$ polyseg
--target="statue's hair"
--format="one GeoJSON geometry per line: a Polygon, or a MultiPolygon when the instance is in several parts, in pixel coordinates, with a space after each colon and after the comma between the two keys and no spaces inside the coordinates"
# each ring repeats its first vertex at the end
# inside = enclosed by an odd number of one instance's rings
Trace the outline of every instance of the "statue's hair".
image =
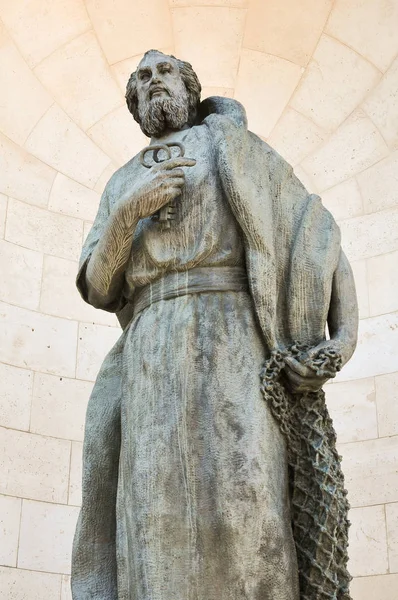
{"type": "MultiPolygon", "coordinates": [[[[188,124],[191,125],[194,123],[200,102],[201,85],[197,76],[190,63],[176,58],[172,55],[164,55],[176,60],[181,76],[186,88],[188,96],[188,106],[189,120],[188,124]]],[[[137,70],[131,74],[127,84],[125,97],[128,108],[136,121],[140,123],[138,107],[137,84],[137,70]]],[[[157,50],[151,49],[145,53],[144,58],[151,53],[155,53],[164,54],[157,50]]]]}

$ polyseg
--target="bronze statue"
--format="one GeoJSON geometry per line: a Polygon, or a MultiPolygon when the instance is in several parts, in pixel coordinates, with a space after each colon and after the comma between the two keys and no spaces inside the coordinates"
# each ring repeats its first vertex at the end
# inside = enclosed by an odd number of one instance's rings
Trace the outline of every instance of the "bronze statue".
{"type": "Polygon", "coordinates": [[[73,600],[348,600],[347,543],[347,503],[333,427],[326,409],[322,387],[351,358],[357,339],[357,305],[351,269],[341,249],[338,226],[317,195],[309,194],[285,161],[274,150],[247,129],[245,110],[236,100],[214,97],[200,102],[201,85],[190,64],[154,50],[147,52],[127,84],[127,105],[151,144],[115,173],[105,188],[95,222],[84,245],[77,283],[84,299],[95,307],[117,313],[124,332],[103,363],[88,406],[83,463],[83,502],[74,542],[72,581],[73,600]]]}

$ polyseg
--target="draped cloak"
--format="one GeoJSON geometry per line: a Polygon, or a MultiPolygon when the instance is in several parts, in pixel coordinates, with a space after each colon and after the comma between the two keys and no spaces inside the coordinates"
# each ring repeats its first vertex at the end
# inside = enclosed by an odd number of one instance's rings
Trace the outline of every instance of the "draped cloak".
{"type": "MultiPolygon", "coordinates": [[[[267,144],[248,130],[244,108],[236,101],[224,98],[212,97],[201,103],[202,126],[209,128],[216,150],[217,166],[225,196],[243,233],[248,280],[255,311],[269,357],[264,373],[271,371],[278,362],[271,379],[276,380],[283,366],[283,357],[298,347],[313,348],[325,339],[325,329],[330,305],[333,277],[341,257],[340,232],[332,216],[323,206],[319,197],[308,192],[294,174],[291,166],[267,144]]],[[[316,416],[317,436],[323,436],[323,442],[316,441],[312,446],[305,466],[308,482],[313,479],[311,470],[321,457],[323,475],[331,481],[320,481],[319,490],[338,500],[332,511],[343,513],[336,516],[338,523],[331,526],[332,532],[325,532],[333,539],[325,557],[319,559],[320,566],[316,564],[322,542],[311,534],[311,524],[293,526],[299,562],[301,599],[316,600],[323,598],[348,599],[349,574],[345,571],[347,538],[347,506],[333,428],[324,405],[324,397],[321,393],[311,395],[295,395],[294,401],[308,414],[305,402],[317,403],[319,409],[316,416]],[[307,550],[302,540],[309,534],[313,549],[307,550]],[[328,582],[325,593],[321,590],[325,577],[328,582]],[[339,555],[336,566],[332,554],[337,551],[339,555]],[[317,574],[309,573],[314,567],[317,574]]],[[[103,194],[97,218],[84,245],[77,284],[82,295],[86,301],[85,267],[101,235],[107,217],[122,195],[140,175],[143,168],[136,156],[112,177],[103,194]]],[[[308,452],[302,445],[303,433],[292,432],[292,423],[283,424],[278,413],[282,404],[275,398],[283,396],[282,403],[291,406],[291,399],[280,384],[275,394],[275,387],[263,384],[264,399],[272,404],[274,415],[280,422],[283,433],[300,439],[289,462],[293,469],[298,460],[296,452],[308,452]]],[[[106,309],[116,313],[123,328],[127,327],[133,315],[133,306],[123,296],[106,309]]],[[[307,500],[300,499],[296,508],[296,521],[300,522],[307,500]]],[[[326,518],[321,525],[317,524],[319,538],[328,527],[326,518]]],[[[291,481],[293,490],[301,471],[300,466],[291,481]]],[[[305,416],[291,414],[290,419],[299,418],[305,421],[305,416]]],[[[86,436],[91,434],[89,422],[86,427],[86,436]]],[[[320,505],[326,504],[320,495],[320,505]]],[[[310,496],[314,491],[306,490],[310,496]]]]}

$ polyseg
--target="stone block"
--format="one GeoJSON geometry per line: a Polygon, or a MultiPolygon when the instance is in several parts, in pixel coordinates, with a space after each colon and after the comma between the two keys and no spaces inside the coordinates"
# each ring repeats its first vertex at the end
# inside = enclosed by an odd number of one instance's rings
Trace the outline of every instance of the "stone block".
{"type": "Polygon", "coordinates": [[[98,209],[100,198],[99,193],[86,187],[67,177],[60,173],[58,173],[54,181],[49,198],[48,208],[53,211],[74,217],[84,220],[94,220],[98,209]]]}
{"type": "Polygon", "coordinates": [[[44,256],[43,277],[41,291],[40,309],[45,313],[65,318],[114,326],[118,326],[118,321],[114,314],[101,310],[95,309],[83,301],[76,287],[76,277],[78,270],[78,263],[76,262],[50,256],[44,256]]]}
{"type": "Polygon", "coordinates": [[[326,32],[337,38],[366,58],[384,72],[395,56],[397,51],[396,36],[396,23],[398,19],[398,6],[394,0],[387,0],[382,2],[365,0],[336,0],[326,27],[326,32]]]}
{"type": "Polygon", "coordinates": [[[85,4],[93,26],[109,64],[112,64],[144,52],[150,48],[170,47],[173,43],[173,36],[169,5],[167,0],[137,0],[133,3],[129,0],[87,0],[85,4]]]}
{"type": "Polygon", "coordinates": [[[0,480],[0,493],[51,502],[67,503],[70,454],[70,442],[41,436],[9,429],[0,428],[0,459],[2,476],[0,480]]]}
{"type": "Polygon", "coordinates": [[[71,577],[68,575],[62,575],[61,594],[61,599],[59,600],[72,600],[71,587],[71,577]]]}
{"type": "Polygon", "coordinates": [[[40,63],[35,70],[35,74],[50,92],[52,96],[72,119],[77,124],[84,130],[88,129],[109,112],[124,103],[124,98],[113,78],[96,37],[94,31],[89,31],[61,47],[40,63]]]}
{"type": "Polygon", "coordinates": [[[318,42],[332,5],[331,0],[304,0],[298,3],[293,0],[285,0],[281,2],[277,0],[252,0],[249,5],[244,41],[244,47],[280,57],[302,66],[307,64],[318,42]]]}
{"type": "Polygon", "coordinates": [[[398,585],[398,575],[390,574],[376,576],[355,578],[351,584],[351,592],[353,600],[396,600],[398,585]]]}
{"type": "Polygon", "coordinates": [[[376,399],[375,386],[373,377],[367,379],[338,383],[326,386],[326,397],[328,406],[338,437],[338,442],[343,443],[378,438],[376,399]]]}
{"type": "Polygon", "coordinates": [[[29,430],[33,383],[33,376],[32,372],[26,369],[22,369],[0,363],[0,378],[1,384],[0,407],[0,425],[9,428],[21,430],[29,430]]]}
{"type": "Polygon", "coordinates": [[[374,212],[398,206],[398,152],[395,152],[373,166],[357,175],[358,182],[364,202],[364,209],[366,213],[374,212]]]}
{"type": "Polygon", "coordinates": [[[54,104],[36,126],[28,138],[25,145],[27,150],[59,171],[88,187],[93,187],[104,169],[109,163],[109,159],[90,139],[66,114],[58,105],[54,104]]]}
{"type": "Polygon", "coordinates": [[[51,573],[70,574],[70,569],[71,554],[73,537],[79,510],[75,507],[24,500],[22,508],[20,543],[18,558],[18,567],[51,573]]]}
{"type": "Polygon", "coordinates": [[[20,524],[21,508],[22,499],[6,496],[0,496],[0,529],[1,533],[0,556],[0,565],[15,567],[17,562],[18,546],[20,524]]]}
{"type": "Polygon", "coordinates": [[[235,90],[235,98],[241,102],[246,108],[250,129],[258,134],[267,138],[275,126],[290,98],[301,76],[301,67],[278,57],[243,48],[241,55],[235,90]]]}
{"type": "Polygon", "coordinates": [[[398,206],[387,210],[345,220],[340,222],[343,246],[350,260],[358,260],[364,258],[368,258],[382,254],[392,252],[398,249],[398,206]]]}
{"type": "Polygon", "coordinates": [[[398,313],[394,313],[361,320],[359,324],[358,345],[352,358],[344,368],[337,376],[335,380],[336,382],[365,378],[386,373],[391,373],[397,371],[398,339],[398,313]]]}
{"type": "Polygon", "coordinates": [[[379,255],[368,260],[369,303],[370,311],[370,316],[393,312],[398,310],[398,250],[387,254],[379,255]]]}
{"type": "Polygon", "coordinates": [[[389,566],[390,572],[398,573],[398,504],[396,501],[395,503],[387,504],[385,507],[386,512],[387,530],[388,547],[389,561],[389,566]]]}
{"type": "Polygon", "coordinates": [[[39,120],[54,102],[49,94],[33,74],[15,45],[11,40],[3,25],[0,23],[0,89],[7,90],[6,101],[0,102],[0,130],[17,144],[23,145],[31,131],[39,120]],[[26,101],[26,90],[29,90],[29,102],[26,101]]]}
{"type": "Polygon", "coordinates": [[[36,158],[4,136],[0,134],[0,169],[1,173],[0,184],[0,191],[7,195],[37,206],[46,207],[47,205],[49,193],[55,177],[56,171],[36,158]]]}
{"type": "Polygon", "coordinates": [[[378,417],[379,437],[384,437],[398,435],[398,373],[391,373],[389,374],[381,375],[375,378],[376,397],[378,417]]]}
{"type": "Polygon", "coordinates": [[[302,165],[313,179],[320,190],[325,190],[357,174],[387,156],[389,149],[375,126],[363,111],[358,110],[353,113],[330,137],[326,143],[303,161],[302,165]]]}
{"type": "Polygon", "coordinates": [[[9,364],[24,368],[28,366],[32,369],[47,373],[58,374],[62,376],[75,377],[77,334],[77,323],[9,305],[0,302],[0,360],[9,364]]]}
{"type": "Polygon", "coordinates": [[[8,200],[7,196],[4,195],[0,193],[0,239],[4,238],[5,228],[7,209],[8,200]]]}
{"type": "Polygon", "coordinates": [[[51,0],[14,0],[10,2],[6,0],[0,0],[0,7],[1,17],[7,28],[30,67],[33,67],[58,48],[92,27],[83,3],[79,0],[59,0],[55,2],[51,0]]]}
{"type": "Polygon", "coordinates": [[[355,178],[351,178],[327,190],[322,193],[322,201],[324,205],[333,215],[337,221],[358,216],[363,214],[363,204],[360,190],[357,182],[355,178]]]}
{"type": "Polygon", "coordinates": [[[128,161],[144,147],[148,145],[148,141],[128,110],[125,105],[108,114],[91,128],[88,131],[89,136],[119,167],[128,161]]]}
{"type": "Polygon", "coordinates": [[[83,440],[86,408],[92,387],[90,383],[68,378],[36,373],[34,382],[30,429],[33,433],[71,440],[83,440]]]}
{"type": "Polygon", "coordinates": [[[325,140],[326,136],[323,129],[296,111],[290,108],[286,108],[273,130],[267,141],[274,148],[293,166],[297,164],[325,140]]]}
{"type": "Polygon", "coordinates": [[[0,300],[23,307],[35,310],[39,306],[42,271],[43,257],[41,253],[27,249],[16,244],[0,240],[0,266],[2,274],[2,284],[0,288],[0,300]]]}
{"type": "Polygon", "coordinates": [[[350,558],[348,568],[352,576],[363,576],[383,574],[388,573],[388,557],[385,514],[384,506],[371,506],[373,507],[356,508],[351,510],[349,514],[349,519],[351,523],[349,535],[349,554],[350,558]]]}
{"type": "Polygon", "coordinates": [[[61,592],[61,575],[57,574],[43,573],[32,571],[13,568],[0,567],[0,596],[5,600],[58,600],[61,592]]]}
{"type": "Polygon", "coordinates": [[[236,74],[238,68],[247,11],[243,9],[218,6],[207,7],[199,6],[192,7],[187,6],[171,9],[176,56],[189,61],[196,70],[202,85],[209,86],[234,87],[236,74]]]}
{"type": "Polygon", "coordinates": [[[349,494],[348,498],[352,508],[394,502],[398,496],[398,472],[397,468],[398,452],[398,436],[383,438],[339,445],[339,450],[343,457],[342,465],[346,483],[349,494]]]}
{"type": "Polygon", "coordinates": [[[71,217],[51,212],[10,198],[8,205],[8,212],[5,236],[6,240],[29,249],[65,258],[77,260],[79,256],[82,236],[82,221],[71,217]]]}
{"type": "Polygon", "coordinates": [[[113,327],[106,327],[99,325],[94,325],[85,323],[79,325],[79,337],[77,359],[77,366],[76,375],[79,379],[93,381],[96,379],[99,369],[106,354],[113,346],[119,338],[121,334],[121,330],[113,327]]]}
{"type": "Polygon", "coordinates": [[[380,71],[350,48],[329,36],[322,35],[309,64],[291,101],[291,106],[323,128],[333,131],[342,123],[359,104],[369,91],[377,84],[381,77],[380,71]]]}

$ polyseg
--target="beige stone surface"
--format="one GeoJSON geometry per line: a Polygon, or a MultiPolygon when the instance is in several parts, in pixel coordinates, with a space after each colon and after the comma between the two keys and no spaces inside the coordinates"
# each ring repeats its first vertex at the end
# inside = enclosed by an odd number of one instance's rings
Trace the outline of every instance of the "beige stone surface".
{"type": "Polygon", "coordinates": [[[377,126],[382,134],[384,138],[392,149],[398,149],[398,95],[397,91],[398,71],[398,57],[393,63],[382,79],[380,83],[373,92],[365,101],[363,107],[366,112],[377,126]]]}
{"type": "Polygon", "coordinates": [[[48,196],[56,174],[56,171],[36,158],[4,136],[0,134],[0,168],[1,172],[0,185],[0,190],[5,194],[26,202],[43,207],[47,206],[48,196]]]}
{"type": "Polygon", "coordinates": [[[67,177],[61,173],[57,173],[50,193],[48,207],[50,210],[85,220],[89,220],[93,221],[97,213],[100,197],[99,193],[67,177]]]}
{"type": "Polygon", "coordinates": [[[83,225],[81,220],[32,206],[26,203],[10,198],[8,204],[8,208],[5,239],[10,242],[36,251],[58,256],[62,258],[78,259],[82,235],[83,225]]]}
{"type": "Polygon", "coordinates": [[[33,67],[52,52],[78,35],[90,29],[91,25],[82,0],[32,0],[0,0],[0,16],[30,66],[33,67]]]}
{"type": "Polygon", "coordinates": [[[388,314],[361,320],[359,324],[358,344],[355,352],[351,360],[337,376],[335,381],[342,381],[365,378],[386,373],[396,372],[397,368],[398,340],[398,313],[388,314]]]}
{"type": "Polygon", "coordinates": [[[1,535],[0,552],[0,565],[9,566],[15,567],[17,562],[18,545],[21,510],[21,499],[8,496],[0,496],[0,531],[1,535]]]}
{"type": "Polygon", "coordinates": [[[364,202],[364,208],[366,213],[374,212],[398,205],[398,152],[395,152],[373,166],[359,174],[357,178],[358,182],[364,202]]]}
{"type": "Polygon", "coordinates": [[[168,47],[172,45],[172,28],[171,17],[167,0],[137,0],[133,3],[129,0],[86,0],[86,6],[95,31],[109,64],[112,64],[144,52],[151,48],[168,47]]]}
{"type": "Polygon", "coordinates": [[[272,131],[267,141],[280,154],[293,166],[297,164],[302,160],[326,139],[325,131],[301,114],[291,108],[287,108],[283,113],[281,117],[272,131]]]}
{"type": "Polygon", "coordinates": [[[20,308],[0,302],[0,361],[16,366],[69,377],[75,377],[77,333],[77,323],[20,308]]]}
{"type": "Polygon", "coordinates": [[[300,165],[296,165],[294,168],[294,172],[295,174],[303,184],[310,193],[319,193],[319,189],[318,188],[315,184],[313,180],[305,169],[304,170],[301,164],[300,165]]]}
{"type": "Polygon", "coordinates": [[[52,96],[72,119],[84,130],[88,129],[103,117],[117,107],[124,103],[124,99],[111,73],[94,32],[90,31],[80,36],[50,55],[47,59],[41,62],[35,70],[35,74],[50,92],[52,96]]]}
{"type": "Polygon", "coordinates": [[[203,86],[234,87],[238,67],[246,16],[246,10],[237,8],[230,8],[217,6],[209,7],[196,6],[172,9],[175,50],[177,56],[190,62],[196,71],[203,86]]]}
{"type": "Polygon", "coordinates": [[[71,464],[70,469],[69,491],[68,500],[68,504],[77,506],[81,505],[82,470],[82,458],[83,444],[79,442],[72,442],[71,464]]]}
{"type": "Polygon", "coordinates": [[[106,116],[87,131],[90,137],[119,167],[127,162],[145,146],[148,145],[149,142],[129,112],[126,106],[122,106],[106,116]]]}
{"type": "Polygon", "coordinates": [[[62,575],[61,594],[61,596],[60,600],[72,600],[71,589],[71,583],[70,579],[71,579],[69,575],[62,575]]]}
{"type": "Polygon", "coordinates": [[[395,503],[387,504],[385,507],[386,512],[387,532],[388,546],[389,560],[389,564],[390,572],[398,573],[398,504],[396,501],[395,503]]]}
{"type": "Polygon", "coordinates": [[[61,440],[8,429],[0,428],[0,460],[2,476],[0,480],[0,493],[51,502],[67,503],[70,454],[70,441],[61,440]]]}
{"type": "Polygon", "coordinates": [[[0,300],[23,307],[33,309],[38,309],[39,303],[42,272],[43,257],[41,253],[30,250],[9,242],[0,240],[0,266],[2,274],[2,284],[0,287],[0,300]]]}
{"type": "Polygon", "coordinates": [[[353,273],[355,282],[358,304],[359,314],[359,318],[362,319],[369,317],[369,293],[368,280],[367,263],[366,259],[361,259],[363,260],[351,261],[351,266],[353,273]]]}
{"type": "Polygon", "coordinates": [[[29,134],[39,120],[50,107],[53,101],[50,95],[43,87],[34,75],[11,40],[0,21],[0,90],[6,90],[6,101],[0,102],[0,130],[16,143],[23,145],[29,134]],[[29,102],[26,102],[26,90],[29,90],[29,102]]]}
{"type": "MultiPolygon", "coordinates": [[[[370,316],[392,312],[398,310],[398,251],[385,254],[368,259],[369,294],[370,316]]],[[[390,227],[395,227],[393,222],[390,227]]]]}
{"type": "Polygon", "coordinates": [[[350,559],[348,567],[352,576],[363,576],[383,574],[388,572],[389,565],[388,560],[387,540],[385,511],[384,506],[374,506],[352,509],[349,513],[349,518],[351,525],[349,532],[349,537],[350,559]]]}
{"type": "Polygon", "coordinates": [[[375,378],[376,398],[377,403],[378,421],[379,433],[380,437],[398,435],[398,373],[389,373],[391,374],[380,375],[375,378]]]}
{"type": "Polygon", "coordinates": [[[114,327],[106,327],[99,325],[84,323],[79,324],[79,337],[77,357],[77,365],[76,374],[77,378],[90,381],[94,381],[107,352],[112,348],[121,334],[120,328],[114,327]]]}
{"type": "Polygon", "coordinates": [[[355,578],[351,584],[351,593],[354,600],[396,600],[396,594],[398,587],[398,575],[391,574],[385,575],[355,578]]]}
{"type": "Polygon", "coordinates": [[[61,576],[58,574],[42,573],[33,571],[4,567],[0,567],[0,595],[5,600],[58,600],[61,589],[61,576]]]}
{"type": "Polygon", "coordinates": [[[18,567],[53,573],[70,574],[70,562],[72,541],[78,513],[78,509],[74,507],[24,500],[22,510],[20,541],[20,547],[18,557],[18,567]]]}
{"type": "Polygon", "coordinates": [[[4,238],[5,228],[7,210],[8,202],[8,197],[0,193],[0,239],[4,238]]]}
{"type": "Polygon", "coordinates": [[[350,260],[358,260],[362,258],[368,258],[382,254],[392,252],[398,249],[398,205],[397,207],[375,213],[341,221],[340,225],[342,236],[343,246],[350,260]]]}
{"type": "Polygon", "coordinates": [[[322,193],[322,201],[325,207],[332,213],[336,220],[346,219],[361,215],[363,212],[363,203],[361,193],[357,182],[355,178],[351,178],[327,190],[322,193]]]}
{"type": "Polygon", "coordinates": [[[289,100],[301,76],[301,71],[300,67],[284,59],[252,50],[242,49],[241,57],[235,90],[235,98],[244,104],[247,111],[250,129],[263,136],[268,137],[289,100]]]}
{"type": "Polygon", "coordinates": [[[339,126],[343,121],[358,105],[366,95],[376,84],[382,76],[378,70],[354,51],[338,41],[328,36],[322,35],[310,62],[291,101],[292,107],[315,122],[318,126],[332,130],[339,126]]]}
{"type": "Polygon", "coordinates": [[[350,443],[340,445],[339,450],[343,457],[342,465],[347,488],[349,493],[348,498],[350,503],[353,508],[394,502],[398,496],[398,473],[397,469],[398,451],[398,436],[350,443]]]}
{"type": "Polygon", "coordinates": [[[41,289],[40,308],[42,312],[52,315],[87,322],[97,323],[107,325],[118,326],[118,322],[114,314],[104,311],[95,309],[83,301],[76,287],[76,276],[78,272],[78,262],[63,259],[45,255],[44,259],[42,284],[41,289]]]}
{"type": "Polygon", "coordinates": [[[314,180],[321,190],[327,189],[373,165],[388,154],[388,148],[376,127],[370,120],[363,111],[355,111],[330,137],[328,141],[303,161],[303,166],[314,180]]]}
{"type": "Polygon", "coordinates": [[[1,384],[0,405],[0,426],[22,430],[29,430],[30,416],[33,385],[33,373],[27,369],[23,369],[4,364],[0,364],[0,380],[1,384]]]}
{"type": "Polygon", "coordinates": [[[233,8],[233,7],[244,8],[249,6],[251,0],[169,0],[170,6],[174,7],[187,6],[210,6],[208,7],[217,6],[223,6],[233,8]]]}
{"type": "Polygon", "coordinates": [[[398,50],[398,46],[396,34],[396,24],[398,17],[398,6],[395,0],[336,0],[330,18],[325,30],[339,39],[373,62],[379,69],[384,70],[388,67],[398,50]]]}
{"type": "Polygon", "coordinates": [[[361,380],[337,383],[326,387],[326,398],[329,411],[334,423],[339,443],[344,443],[377,438],[378,432],[376,398],[374,378],[370,378],[361,380]]]}
{"type": "Polygon", "coordinates": [[[60,107],[54,104],[39,122],[28,138],[25,146],[28,151],[56,169],[88,187],[93,187],[98,178],[110,160],[66,114],[60,107]]]}
{"type": "Polygon", "coordinates": [[[31,412],[30,431],[38,434],[71,440],[83,440],[86,406],[93,386],[87,382],[44,374],[36,373],[34,379],[32,406],[31,412]]]}
{"type": "Polygon", "coordinates": [[[281,57],[300,65],[305,66],[310,58],[315,48],[332,6],[332,0],[303,0],[299,2],[292,0],[252,0],[249,5],[244,41],[244,47],[281,57]]]}

